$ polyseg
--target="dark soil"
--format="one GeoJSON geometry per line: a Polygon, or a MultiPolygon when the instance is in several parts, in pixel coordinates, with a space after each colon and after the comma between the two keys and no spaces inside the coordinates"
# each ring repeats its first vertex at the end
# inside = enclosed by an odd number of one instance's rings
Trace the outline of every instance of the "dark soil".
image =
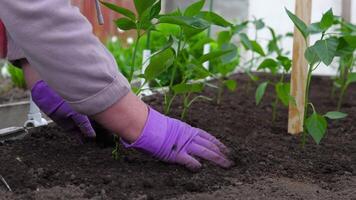
{"type": "MultiPolygon", "coordinates": [[[[197,173],[192,173],[179,166],[165,164],[135,151],[121,149],[118,161],[111,158],[112,148],[105,148],[92,143],[81,145],[58,128],[42,128],[21,141],[7,142],[0,146],[0,172],[15,192],[5,192],[5,188],[0,182],[0,199],[142,199],[200,199],[204,200],[235,199],[356,199],[356,86],[350,88],[342,110],[350,114],[346,119],[330,122],[327,136],[318,147],[309,137],[305,148],[301,149],[299,137],[287,134],[287,108],[280,108],[276,124],[271,123],[271,108],[272,96],[269,92],[260,106],[256,107],[254,100],[255,86],[248,88],[246,76],[236,75],[240,88],[234,93],[226,92],[220,105],[203,101],[195,103],[189,113],[187,121],[193,125],[208,131],[220,139],[232,149],[232,159],[237,163],[231,170],[224,170],[205,162],[202,170],[197,173]]],[[[313,82],[311,97],[318,111],[322,113],[336,108],[336,101],[330,97],[332,83],[326,78],[317,78],[313,82]]],[[[156,96],[146,100],[149,104],[161,111],[162,97],[156,96]]],[[[181,108],[179,103],[174,103],[172,116],[179,116],[181,108]]],[[[214,90],[207,90],[205,95],[215,95],[214,90]]]]}

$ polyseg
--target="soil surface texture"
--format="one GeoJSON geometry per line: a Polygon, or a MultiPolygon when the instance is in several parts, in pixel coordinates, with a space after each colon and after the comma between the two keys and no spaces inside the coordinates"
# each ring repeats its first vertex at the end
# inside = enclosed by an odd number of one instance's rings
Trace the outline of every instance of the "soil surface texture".
{"type": "MultiPolygon", "coordinates": [[[[62,200],[106,199],[151,200],[161,199],[180,200],[200,200],[271,199],[275,200],[290,199],[351,200],[356,198],[356,86],[349,88],[342,110],[350,115],[346,119],[335,121],[330,121],[327,134],[320,145],[316,145],[309,136],[304,149],[300,145],[300,137],[289,135],[287,131],[287,122],[288,112],[287,108],[279,107],[277,121],[272,123],[272,110],[273,94],[270,87],[260,106],[255,106],[255,84],[250,84],[247,77],[243,75],[235,75],[239,88],[234,92],[225,91],[220,105],[205,101],[195,102],[188,113],[186,121],[194,126],[207,130],[228,145],[232,150],[231,157],[237,164],[228,171],[205,162],[201,171],[193,173],[179,166],[166,164],[133,150],[120,149],[117,161],[111,157],[112,147],[94,142],[81,145],[74,139],[57,127],[43,128],[37,130],[23,140],[0,143],[0,173],[14,192],[9,192],[0,180],[0,199],[14,199],[29,200],[33,199],[46,200],[58,199],[62,200]]],[[[331,89],[332,83],[329,78],[314,77],[312,84],[311,98],[319,114],[336,109],[336,99],[331,98],[331,89]]],[[[148,104],[161,111],[162,97],[158,95],[145,99],[148,104]]],[[[179,117],[181,110],[181,103],[177,101],[173,104],[172,117],[179,117]]],[[[217,91],[213,89],[206,89],[205,95],[214,96],[217,91]]]]}

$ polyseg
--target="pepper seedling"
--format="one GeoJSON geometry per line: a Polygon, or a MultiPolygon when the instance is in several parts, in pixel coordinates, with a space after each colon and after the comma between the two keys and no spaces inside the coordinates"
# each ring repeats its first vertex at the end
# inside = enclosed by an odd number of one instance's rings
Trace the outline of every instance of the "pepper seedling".
{"type": "Polygon", "coordinates": [[[268,27],[271,34],[271,39],[268,43],[268,56],[261,62],[257,69],[259,71],[263,71],[268,70],[273,76],[270,80],[260,83],[257,88],[255,93],[255,97],[256,105],[259,105],[264,95],[266,90],[269,85],[273,86],[274,90],[274,100],[272,104],[272,122],[274,123],[276,119],[277,115],[277,107],[281,101],[282,105],[287,107],[292,99],[290,95],[290,84],[286,82],[285,77],[290,71],[291,67],[291,60],[287,57],[288,52],[285,52],[279,43],[284,38],[283,35],[276,35],[274,30],[270,27],[268,27]],[[273,77],[277,75],[281,76],[278,79],[273,77]]]}
{"type": "Polygon", "coordinates": [[[295,15],[287,9],[286,10],[287,14],[291,20],[303,36],[306,43],[308,37],[312,34],[321,34],[320,39],[318,40],[312,45],[307,48],[304,55],[309,64],[308,69],[307,81],[306,85],[305,104],[305,112],[303,117],[304,119],[304,130],[302,140],[302,146],[304,147],[306,140],[306,134],[311,135],[315,142],[319,144],[321,140],[325,135],[327,128],[327,118],[331,120],[344,118],[348,115],[342,112],[334,111],[325,113],[327,114],[322,115],[317,112],[314,106],[309,98],[309,95],[312,77],[312,73],[323,63],[327,66],[331,64],[337,54],[340,43],[340,38],[337,37],[329,32],[334,23],[334,17],[332,9],[331,9],[324,13],[321,20],[308,26],[300,19],[295,15]],[[309,112],[309,107],[313,108],[312,109],[312,113],[309,112]]]}
{"type": "Polygon", "coordinates": [[[332,33],[337,37],[339,42],[336,55],[339,57],[338,73],[334,80],[332,95],[333,97],[337,89],[339,92],[337,107],[337,110],[340,111],[345,94],[349,85],[356,82],[356,72],[354,71],[355,67],[355,61],[354,56],[356,47],[355,42],[356,44],[356,26],[348,22],[345,22],[342,18],[334,17],[334,25],[338,26],[337,32],[332,33]]]}

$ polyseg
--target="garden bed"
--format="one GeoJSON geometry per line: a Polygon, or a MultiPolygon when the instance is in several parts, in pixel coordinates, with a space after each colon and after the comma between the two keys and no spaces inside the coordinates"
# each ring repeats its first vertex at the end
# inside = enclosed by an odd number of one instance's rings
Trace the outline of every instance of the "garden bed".
{"type": "MultiPolygon", "coordinates": [[[[243,75],[235,75],[239,85],[235,93],[225,92],[221,105],[216,105],[211,102],[200,101],[194,104],[188,114],[187,122],[206,130],[219,138],[232,149],[232,158],[237,164],[229,170],[224,170],[204,162],[204,169],[197,173],[192,173],[179,166],[165,164],[132,150],[121,150],[117,162],[111,158],[112,148],[92,143],[81,145],[58,128],[41,128],[23,140],[0,144],[0,171],[15,193],[6,192],[5,186],[0,185],[0,199],[148,199],[298,199],[356,199],[356,92],[356,86],[351,86],[342,110],[350,115],[343,120],[331,122],[326,136],[318,147],[310,137],[304,149],[300,148],[300,138],[287,134],[287,108],[280,108],[276,124],[271,124],[271,92],[267,93],[260,106],[256,107],[254,99],[255,87],[247,84],[247,77],[243,75]]],[[[311,98],[321,113],[335,109],[337,101],[330,98],[332,81],[327,78],[315,77],[312,83],[311,98]]],[[[161,95],[147,98],[147,103],[161,111],[161,95]]],[[[181,108],[180,103],[174,102],[172,116],[179,116],[181,108]]],[[[213,95],[212,90],[208,89],[205,95],[213,95]]]]}

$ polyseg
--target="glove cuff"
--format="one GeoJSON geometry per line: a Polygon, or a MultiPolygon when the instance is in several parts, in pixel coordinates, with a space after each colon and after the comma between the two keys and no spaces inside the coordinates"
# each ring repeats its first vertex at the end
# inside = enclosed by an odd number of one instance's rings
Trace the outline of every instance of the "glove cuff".
{"type": "Polygon", "coordinates": [[[36,104],[45,114],[49,116],[53,114],[55,112],[63,105],[64,101],[61,97],[57,94],[42,80],[36,82],[31,90],[32,99],[36,104]]]}
{"type": "Polygon", "coordinates": [[[149,107],[148,116],[143,130],[140,136],[136,141],[131,144],[128,143],[121,139],[122,144],[127,148],[133,148],[147,153],[153,156],[158,157],[159,152],[165,141],[168,127],[168,122],[169,118],[161,114],[155,110],[153,108],[149,107]]]}

